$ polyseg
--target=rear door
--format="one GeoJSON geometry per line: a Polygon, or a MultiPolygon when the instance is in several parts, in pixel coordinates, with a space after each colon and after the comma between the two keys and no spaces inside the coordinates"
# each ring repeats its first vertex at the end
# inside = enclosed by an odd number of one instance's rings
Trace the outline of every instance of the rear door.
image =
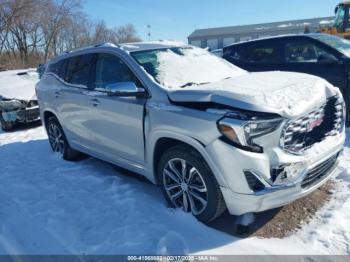
{"type": "Polygon", "coordinates": [[[281,63],[281,54],[280,42],[277,38],[275,41],[269,40],[254,41],[237,45],[234,45],[226,49],[225,50],[225,59],[238,66],[244,69],[252,72],[271,71],[278,70],[281,63]]]}
{"type": "Polygon", "coordinates": [[[328,48],[314,40],[307,37],[302,37],[298,38],[287,38],[283,43],[283,56],[284,62],[280,70],[287,71],[305,73],[322,77],[334,85],[342,89],[346,86],[345,71],[345,67],[340,61],[336,62],[336,56],[328,48]],[[322,57],[334,57],[334,62],[326,62],[322,61],[322,57]]]}
{"type": "Polygon", "coordinates": [[[93,54],[85,54],[72,57],[67,59],[65,68],[64,79],[62,79],[63,83],[60,89],[55,93],[56,97],[60,102],[57,108],[58,115],[60,122],[71,145],[76,148],[83,148],[84,151],[91,151],[92,136],[89,127],[88,129],[89,119],[89,115],[91,114],[92,106],[87,93],[88,93],[91,81],[91,73],[94,56],[93,54]]]}
{"type": "Polygon", "coordinates": [[[88,129],[92,132],[94,143],[94,147],[98,154],[114,162],[121,164],[125,163],[133,166],[144,163],[144,137],[143,128],[144,106],[147,99],[135,96],[129,97],[108,96],[107,86],[111,84],[120,84],[122,89],[122,83],[129,82],[134,82],[137,87],[142,88],[144,87],[126,63],[113,53],[99,53],[94,70],[95,79],[93,83],[94,91],[89,94],[90,103],[94,106],[89,117],[88,129]]]}

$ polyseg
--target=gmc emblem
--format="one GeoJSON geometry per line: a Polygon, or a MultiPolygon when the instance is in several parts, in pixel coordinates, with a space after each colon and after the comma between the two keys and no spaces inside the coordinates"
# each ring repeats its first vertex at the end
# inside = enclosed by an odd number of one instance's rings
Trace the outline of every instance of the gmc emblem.
{"type": "Polygon", "coordinates": [[[307,130],[310,131],[311,131],[316,127],[320,126],[323,123],[324,119],[322,118],[318,118],[320,119],[315,119],[309,122],[307,126],[307,130]]]}

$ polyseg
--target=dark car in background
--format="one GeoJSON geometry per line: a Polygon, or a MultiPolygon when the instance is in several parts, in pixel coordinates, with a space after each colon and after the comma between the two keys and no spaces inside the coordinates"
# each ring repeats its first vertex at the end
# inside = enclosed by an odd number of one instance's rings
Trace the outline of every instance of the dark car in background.
{"type": "Polygon", "coordinates": [[[223,57],[230,62],[244,69],[252,72],[269,71],[288,71],[305,73],[318,76],[324,78],[332,84],[340,88],[347,104],[349,109],[350,99],[350,41],[338,37],[325,34],[313,34],[280,36],[239,43],[224,47],[223,52],[223,57]]]}

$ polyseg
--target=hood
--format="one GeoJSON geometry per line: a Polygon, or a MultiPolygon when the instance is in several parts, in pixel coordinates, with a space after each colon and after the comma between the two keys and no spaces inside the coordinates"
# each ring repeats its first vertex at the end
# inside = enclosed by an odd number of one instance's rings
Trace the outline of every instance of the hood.
{"type": "Polygon", "coordinates": [[[288,118],[298,117],[324,104],[328,98],[340,93],[338,89],[334,87],[326,81],[318,77],[305,74],[274,71],[276,72],[251,73],[213,83],[198,85],[172,91],[169,91],[168,95],[170,100],[176,102],[211,102],[251,111],[271,113],[275,113],[288,118]]]}
{"type": "Polygon", "coordinates": [[[36,100],[35,86],[39,79],[38,73],[32,70],[12,70],[0,72],[0,96],[9,99],[26,100],[24,101],[36,100]]]}

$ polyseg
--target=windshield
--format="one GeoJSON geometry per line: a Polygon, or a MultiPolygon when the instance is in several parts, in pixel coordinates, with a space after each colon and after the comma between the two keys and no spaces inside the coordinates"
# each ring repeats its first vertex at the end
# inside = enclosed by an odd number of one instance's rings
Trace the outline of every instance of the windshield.
{"type": "Polygon", "coordinates": [[[344,22],[345,14],[345,7],[341,5],[339,7],[338,5],[337,11],[335,16],[335,20],[334,25],[338,30],[343,31],[344,22]]]}
{"type": "Polygon", "coordinates": [[[312,37],[334,48],[343,54],[349,57],[350,57],[350,41],[339,37],[335,36],[320,34],[318,35],[312,35],[312,37]]]}
{"type": "Polygon", "coordinates": [[[143,51],[139,51],[131,53],[134,58],[154,79],[157,82],[168,89],[181,88],[215,82],[244,74],[245,71],[216,56],[211,54],[206,50],[194,47],[172,47],[162,49],[143,51]]]}

